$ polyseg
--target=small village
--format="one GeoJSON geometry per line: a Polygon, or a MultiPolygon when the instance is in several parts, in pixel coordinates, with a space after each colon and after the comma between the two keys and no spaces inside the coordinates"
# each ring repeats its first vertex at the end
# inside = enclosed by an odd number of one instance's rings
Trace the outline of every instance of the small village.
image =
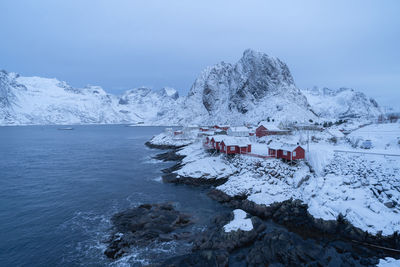
{"type": "Polygon", "coordinates": [[[325,127],[321,125],[303,123],[291,125],[274,124],[266,121],[254,126],[231,126],[227,125],[199,126],[192,125],[181,128],[168,128],[162,133],[153,137],[150,143],[175,148],[179,156],[184,157],[179,164],[179,168],[173,172],[174,181],[192,184],[210,183],[215,185],[216,189],[231,197],[240,196],[259,205],[268,205],[294,198],[308,204],[310,215],[327,220],[334,220],[341,213],[355,226],[375,234],[381,232],[387,236],[399,227],[399,184],[398,179],[400,155],[400,124],[395,122],[369,123],[360,120],[325,127]],[[382,222],[378,214],[388,219],[382,222]]]}
{"type": "Polygon", "coordinates": [[[229,155],[242,154],[255,157],[264,158],[277,158],[289,161],[295,161],[305,159],[305,150],[299,143],[295,144],[272,143],[266,144],[258,143],[257,139],[268,136],[279,135],[288,135],[292,133],[288,130],[282,130],[271,124],[261,124],[256,128],[249,128],[245,126],[234,127],[222,126],[214,126],[211,128],[200,127],[200,136],[204,135],[203,144],[204,148],[210,150],[229,155]]]}
{"type": "MultiPolygon", "coordinates": [[[[299,125],[288,127],[279,126],[267,121],[259,123],[257,126],[234,126],[224,125],[202,126],[191,126],[185,127],[181,130],[172,130],[172,128],[167,128],[166,133],[170,135],[175,142],[184,141],[196,140],[202,143],[203,148],[211,153],[218,153],[230,156],[241,155],[266,159],[274,158],[282,160],[291,164],[295,164],[299,161],[304,160],[306,156],[307,145],[309,141],[309,136],[303,138],[304,133],[299,135],[299,129],[302,133],[310,131],[322,132],[324,128],[309,124],[299,125]]],[[[345,136],[340,131],[340,135],[345,136]]]]}

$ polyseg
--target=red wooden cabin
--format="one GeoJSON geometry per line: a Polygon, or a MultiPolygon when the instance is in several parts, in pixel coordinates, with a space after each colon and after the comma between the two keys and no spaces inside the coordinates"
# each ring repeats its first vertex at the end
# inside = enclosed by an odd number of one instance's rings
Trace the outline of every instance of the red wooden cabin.
{"type": "Polygon", "coordinates": [[[219,151],[220,149],[220,145],[223,139],[223,136],[212,136],[210,142],[210,146],[214,149],[215,149],[219,151]]]}
{"type": "Polygon", "coordinates": [[[273,156],[277,158],[280,158],[288,160],[295,160],[304,159],[305,157],[305,150],[301,147],[302,146],[289,144],[290,145],[282,145],[278,147],[269,147],[268,152],[269,156],[273,156]]]}
{"type": "Polygon", "coordinates": [[[288,132],[289,131],[282,130],[277,127],[277,126],[270,124],[260,124],[258,128],[257,126],[255,133],[257,137],[261,137],[271,135],[278,135],[287,134],[288,132]]]}
{"type": "Polygon", "coordinates": [[[204,141],[204,144],[209,144],[210,142],[210,137],[207,136],[204,141]]]}
{"type": "Polygon", "coordinates": [[[242,154],[251,153],[251,145],[249,141],[241,138],[230,138],[226,137],[221,143],[220,148],[221,146],[221,152],[227,154],[242,154]]]}
{"type": "Polygon", "coordinates": [[[174,131],[174,136],[181,135],[183,134],[183,131],[174,131]]]}

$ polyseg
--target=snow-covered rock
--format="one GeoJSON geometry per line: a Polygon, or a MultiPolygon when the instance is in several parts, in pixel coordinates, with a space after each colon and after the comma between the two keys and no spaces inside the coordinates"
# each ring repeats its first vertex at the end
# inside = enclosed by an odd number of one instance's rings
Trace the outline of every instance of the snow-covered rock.
{"type": "Polygon", "coordinates": [[[239,230],[246,231],[250,231],[253,229],[253,225],[251,219],[247,218],[246,219],[247,215],[246,212],[240,209],[236,209],[233,211],[234,215],[234,219],[224,226],[224,231],[227,232],[237,231],[239,230]]]}
{"type": "Polygon", "coordinates": [[[169,87],[165,87],[161,89],[159,93],[161,93],[159,94],[165,97],[169,97],[175,100],[179,98],[179,93],[173,88],[169,87]]]}
{"type": "Polygon", "coordinates": [[[368,98],[364,93],[348,88],[344,88],[334,89],[313,87],[312,89],[306,89],[301,91],[306,97],[313,111],[319,116],[328,120],[351,119],[357,118],[372,119],[377,118],[382,112],[377,102],[373,98],[368,98]]]}
{"type": "Polygon", "coordinates": [[[383,259],[381,259],[379,260],[379,264],[376,266],[381,267],[396,267],[400,266],[400,260],[397,260],[393,258],[387,257],[383,259]]]}

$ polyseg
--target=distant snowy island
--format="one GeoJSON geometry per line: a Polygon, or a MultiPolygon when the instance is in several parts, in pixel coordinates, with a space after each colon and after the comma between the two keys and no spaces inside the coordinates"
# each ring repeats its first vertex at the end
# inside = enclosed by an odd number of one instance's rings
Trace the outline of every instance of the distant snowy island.
{"type": "Polygon", "coordinates": [[[119,96],[110,94],[98,86],[88,86],[84,88],[74,88],[65,82],[54,79],[35,77],[23,77],[15,73],[0,71],[0,125],[77,124],[96,124],[141,123],[145,125],[183,125],[195,124],[202,125],[221,124],[242,125],[248,123],[256,124],[268,118],[277,122],[316,122],[335,121],[347,119],[374,120],[383,113],[376,101],[353,89],[341,88],[336,90],[325,88],[317,88],[302,90],[297,88],[287,65],[278,59],[256,51],[248,49],[237,63],[233,64],[222,62],[203,70],[193,84],[187,96],[180,97],[175,89],[167,87],[157,91],[147,88],[137,88],[127,91],[119,96]]]}

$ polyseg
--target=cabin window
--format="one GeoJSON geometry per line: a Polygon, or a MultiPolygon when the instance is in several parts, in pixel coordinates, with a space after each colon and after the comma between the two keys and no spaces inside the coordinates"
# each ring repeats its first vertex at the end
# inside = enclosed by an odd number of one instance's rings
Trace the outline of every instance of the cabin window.
{"type": "Polygon", "coordinates": [[[296,157],[296,151],[293,151],[293,157],[296,157]]]}
{"type": "Polygon", "coordinates": [[[287,151],[283,151],[283,155],[286,156],[287,156],[287,151]]]}
{"type": "Polygon", "coordinates": [[[230,151],[233,152],[235,151],[235,147],[230,147],[230,151]]]}

